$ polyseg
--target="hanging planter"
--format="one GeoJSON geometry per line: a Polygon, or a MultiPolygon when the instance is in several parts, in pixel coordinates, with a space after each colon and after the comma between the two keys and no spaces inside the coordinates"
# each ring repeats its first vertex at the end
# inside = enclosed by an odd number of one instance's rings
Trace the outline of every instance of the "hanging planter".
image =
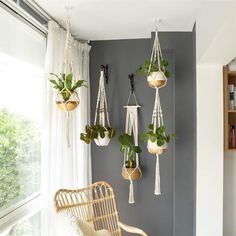
{"type": "Polygon", "coordinates": [[[155,154],[156,156],[155,180],[154,194],[156,195],[161,195],[160,180],[159,156],[160,155],[167,149],[168,145],[169,142],[171,138],[175,138],[177,136],[174,134],[166,135],[166,130],[164,124],[162,111],[159,94],[159,90],[160,89],[156,88],[155,102],[152,117],[152,122],[148,127],[148,131],[143,133],[142,136],[142,140],[147,143],[147,148],[150,154],[155,154]]]}
{"type": "Polygon", "coordinates": [[[141,153],[141,149],[139,146],[135,146],[132,139],[131,135],[129,135],[125,133],[125,134],[119,136],[120,150],[125,153],[126,156],[124,165],[122,169],[122,175],[125,180],[135,180],[139,179],[142,175],[142,173],[140,169],[136,160],[136,154],[137,154],[141,153]]]}
{"type": "Polygon", "coordinates": [[[60,78],[57,74],[50,73],[57,79],[52,79],[49,81],[53,84],[53,88],[57,90],[58,91],[57,95],[56,104],[59,109],[63,111],[72,111],[78,106],[80,101],[79,98],[78,94],[76,90],[84,85],[86,88],[86,84],[84,80],[78,80],[74,82],[73,81],[73,74],[71,73],[67,75],[63,74],[62,73],[60,78]]]}
{"type": "Polygon", "coordinates": [[[55,79],[50,79],[54,89],[57,90],[57,94],[56,103],[57,108],[66,113],[66,119],[65,132],[66,136],[67,146],[70,147],[69,123],[69,113],[77,108],[80,102],[79,97],[77,89],[83,86],[87,87],[85,80],[77,80],[73,74],[72,55],[71,51],[72,39],[70,32],[70,23],[69,12],[70,8],[68,6],[67,22],[66,39],[64,51],[64,56],[62,66],[60,70],[62,72],[58,75],[54,73],[49,73],[55,79]]]}
{"type": "Polygon", "coordinates": [[[85,133],[81,133],[80,139],[86,143],[89,144],[93,141],[99,146],[107,146],[112,138],[115,136],[115,130],[114,128],[106,127],[99,125],[94,125],[92,126],[86,125],[85,129],[85,133]]]}
{"type": "Polygon", "coordinates": [[[107,102],[105,90],[105,81],[107,78],[107,71],[108,67],[106,65],[106,67],[102,65],[101,67],[100,74],[99,85],[97,101],[95,116],[94,125],[90,126],[91,125],[86,125],[85,129],[85,133],[81,133],[80,139],[86,143],[89,144],[93,141],[95,141],[96,145],[99,146],[108,146],[108,145],[110,141],[115,135],[115,129],[111,127],[110,128],[109,114],[108,116],[107,102]]]}
{"type": "Polygon", "coordinates": [[[165,132],[165,126],[163,126],[156,128],[155,132],[154,129],[154,125],[152,124],[148,125],[149,131],[142,134],[142,140],[145,142],[147,142],[147,148],[150,154],[159,154],[159,155],[163,153],[163,151],[167,149],[167,144],[170,140],[170,138],[174,138],[175,136],[175,134],[166,135],[165,132]]]}
{"type": "Polygon", "coordinates": [[[168,61],[163,59],[157,29],[156,29],[154,42],[152,51],[151,58],[150,60],[146,60],[139,68],[137,71],[138,74],[142,76],[147,76],[147,82],[149,87],[154,88],[159,88],[163,87],[167,84],[167,80],[170,76],[170,74],[168,70],[167,69],[168,65],[168,61]]]}
{"type": "Polygon", "coordinates": [[[126,109],[126,116],[125,133],[119,136],[120,149],[124,154],[124,160],[121,174],[125,180],[129,180],[130,184],[129,191],[129,203],[131,204],[135,203],[134,196],[134,190],[133,181],[139,179],[142,175],[141,169],[139,163],[139,154],[141,153],[141,149],[138,145],[138,109],[140,106],[138,105],[134,91],[134,76],[132,73],[129,77],[131,85],[131,90],[128,98],[127,105],[123,107],[126,109]],[[132,94],[136,105],[129,105],[132,94]]]}

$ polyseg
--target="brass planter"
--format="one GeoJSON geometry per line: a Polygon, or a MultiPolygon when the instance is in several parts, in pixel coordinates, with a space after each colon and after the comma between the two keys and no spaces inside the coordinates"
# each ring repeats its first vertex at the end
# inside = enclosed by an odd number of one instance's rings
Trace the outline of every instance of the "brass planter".
{"type": "Polygon", "coordinates": [[[153,88],[157,88],[164,87],[166,83],[166,81],[164,80],[150,80],[148,81],[147,82],[149,87],[153,88]]]}
{"type": "Polygon", "coordinates": [[[162,71],[154,71],[156,72],[151,72],[149,76],[147,78],[147,82],[149,87],[154,88],[160,88],[165,86],[167,82],[167,79],[165,75],[162,71]]]}
{"type": "Polygon", "coordinates": [[[129,180],[129,176],[131,173],[131,180],[136,180],[140,178],[142,174],[139,168],[127,168],[123,167],[122,170],[122,176],[125,180],[129,180]]]}
{"type": "Polygon", "coordinates": [[[69,101],[65,103],[61,101],[57,101],[56,104],[59,109],[63,111],[73,111],[79,104],[79,102],[75,101],[69,101]]]}

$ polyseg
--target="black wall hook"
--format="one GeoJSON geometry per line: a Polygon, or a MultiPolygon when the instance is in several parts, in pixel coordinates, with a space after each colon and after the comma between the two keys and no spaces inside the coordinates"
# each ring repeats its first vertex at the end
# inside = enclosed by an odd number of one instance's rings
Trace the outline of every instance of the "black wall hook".
{"type": "Polygon", "coordinates": [[[131,86],[131,92],[134,93],[134,74],[133,73],[128,75],[129,77],[130,82],[131,86]]]}
{"type": "Polygon", "coordinates": [[[105,76],[106,82],[107,85],[108,83],[108,65],[106,64],[105,66],[103,65],[100,66],[100,71],[103,71],[105,76]]]}

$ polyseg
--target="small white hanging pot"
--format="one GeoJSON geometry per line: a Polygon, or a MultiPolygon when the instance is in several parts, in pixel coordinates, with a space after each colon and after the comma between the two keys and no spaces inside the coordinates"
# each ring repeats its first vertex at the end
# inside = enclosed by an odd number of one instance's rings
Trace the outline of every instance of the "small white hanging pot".
{"type": "Polygon", "coordinates": [[[95,141],[95,142],[97,146],[108,146],[109,142],[110,142],[109,133],[108,131],[103,132],[105,133],[105,137],[103,138],[99,135],[101,134],[98,134],[98,138],[93,140],[95,141]]]}
{"type": "Polygon", "coordinates": [[[150,73],[150,74],[147,78],[147,80],[149,87],[154,88],[160,88],[165,86],[167,82],[167,79],[164,73],[160,70],[159,71],[155,71],[150,73]]]}
{"type": "Polygon", "coordinates": [[[147,143],[147,148],[150,154],[162,154],[164,149],[165,144],[161,146],[158,146],[157,142],[155,142],[157,141],[153,142],[149,139],[147,143]]]}

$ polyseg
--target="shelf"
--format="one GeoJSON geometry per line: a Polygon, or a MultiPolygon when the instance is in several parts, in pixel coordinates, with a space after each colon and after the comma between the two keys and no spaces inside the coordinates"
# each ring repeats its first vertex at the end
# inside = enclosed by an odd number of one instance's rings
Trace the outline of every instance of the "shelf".
{"type": "Polygon", "coordinates": [[[236,151],[236,148],[229,148],[225,151],[236,151]]]}
{"type": "Polygon", "coordinates": [[[228,76],[235,76],[236,78],[236,71],[229,71],[227,72],[228,76]]]}
{"type": "Polygon", "coordinates": [[[229,113],[236,113],[236,110],[228,110],[229,113]]]}

